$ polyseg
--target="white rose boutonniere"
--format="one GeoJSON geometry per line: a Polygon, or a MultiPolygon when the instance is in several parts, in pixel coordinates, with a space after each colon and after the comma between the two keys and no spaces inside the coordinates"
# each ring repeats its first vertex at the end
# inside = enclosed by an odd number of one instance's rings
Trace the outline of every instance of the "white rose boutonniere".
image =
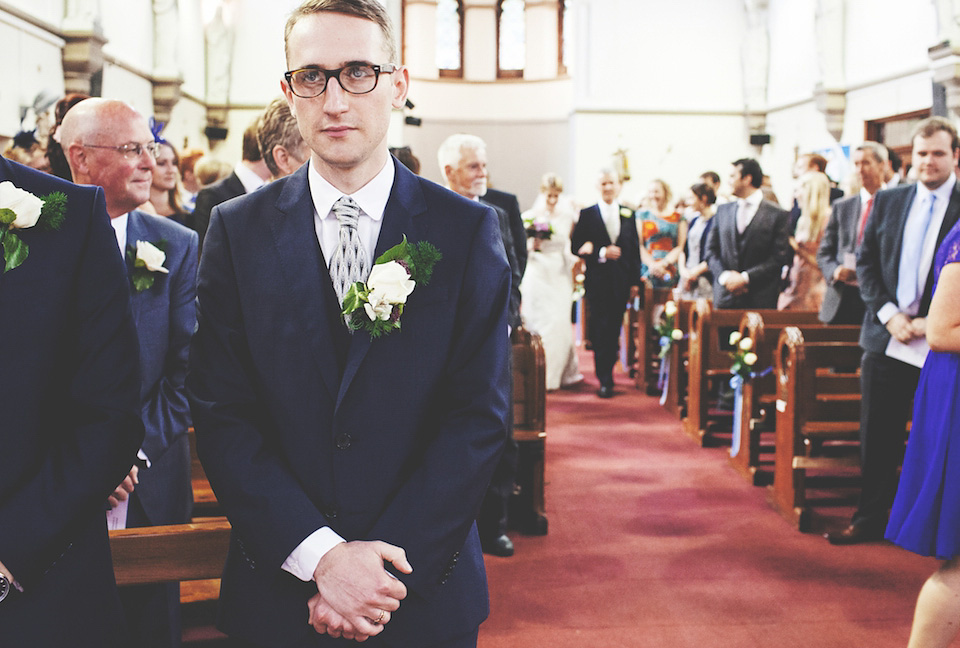
{"type": "Polygon", "coordinates": [[[138,240],[135,246],[127,245],[127,257],[132,260],[134,268],[131,274],[131,280],[136,292],[142,292],[149,289],[154,285],[157,273],[164,274],[169,272],[167,268],[163,267],[166,257],[164,250],[167,241],[160,241],[154,244],[143,240],[138,240]]]}
{"type": "Polygon", "coordinates": [[[376,262],[366,282],[358,282],[352,285],[344,297],[342,313],[350,330],[364,329],[374,338],[400,328],[400,320],[407,298],[418,285],[426,285],[431,278],[434,264],[442,258],[440,252],[429,242],[409,244],[405,236],[401,243],[386,251],[376,262]],[[366,318],[359,316],[355,313],[362,310],[366,318]]]}
{"type": "Polygon", "coordinates": [[[41,198],[16,186],[10,181],[0,182],[0,244],[3,250],[3,264],[0,268],[0,274],[16,268],[25,261],[29,253],[29,246],[20,238],[19,231],[37,226],[44,230],[59,230],[65,216],[66,195],[61,192],[55,192],[41,198]]]}

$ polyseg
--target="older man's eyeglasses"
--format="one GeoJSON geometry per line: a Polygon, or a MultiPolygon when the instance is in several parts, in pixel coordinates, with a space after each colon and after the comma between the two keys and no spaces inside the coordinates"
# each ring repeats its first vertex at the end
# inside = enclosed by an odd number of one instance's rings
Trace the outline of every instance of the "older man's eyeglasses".
{"type": "Polygon", "coordinates": [[[139,158],[145,150],[152,158],[157,159],[161,150],[161,146],[159,142],[152,141],[143,144],[132,142],[117,146],[83,144],[82,146],[86,148],[93,148],[114,150],[120,152],[125,158],[130,159],[139,158]]]}
{"type": "Polygon", "coordinates": [[[397,66],[390,65],[353,64],[338,69],[326,70],[313,66],[285,72],[284,78],[294,95],[303,98],[310,98],[318,96],[324,92],[330,79],[335,77],[343,90],[351,94],[367,94],[376,88],[380,73],[389,74],[397,70],[397,66]]]}

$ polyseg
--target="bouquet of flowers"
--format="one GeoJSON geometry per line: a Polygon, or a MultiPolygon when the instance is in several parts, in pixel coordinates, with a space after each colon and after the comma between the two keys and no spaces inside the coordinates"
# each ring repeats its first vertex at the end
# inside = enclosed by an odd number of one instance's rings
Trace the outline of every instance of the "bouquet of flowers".
{"type": "Polygon", "coordinates": [[[662,312],[655,328],[660,337],[660,348],[659,357],[662,359],[668,354],[673,342],[683,339],[683,332],[679,329],[675,327],[675,320],[677,312],[677,304],[673,301],[669,301],[664,304],[664,308],[662,312]]]}
{"type": "Polygon", "coordinates": [[[748,337],[741,337],[740,331],[734,331],[730,334],[729,341],[731,346],[735,347],[735,350],[729,354],[733,362],[731,369],[731,373],[740,377],[744,380],[748,379],[752,376],[753,368],[758,359],[757,355],[753,351],[753,340],[748,337]]]}
{"type": "Polygon", "coordinates": [[[552,225],[547,221],[541,218],[533,217],[528,217],[524,222],[527,237],[539,240],[548,240],[552,237],[553,231],[552,225]]]}

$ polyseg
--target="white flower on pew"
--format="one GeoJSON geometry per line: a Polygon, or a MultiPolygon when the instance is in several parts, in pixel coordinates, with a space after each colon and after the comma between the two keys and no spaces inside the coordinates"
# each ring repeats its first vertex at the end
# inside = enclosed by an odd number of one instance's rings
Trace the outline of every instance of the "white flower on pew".
{"type": "Polygon", "coordinates": [[[747,352],[743,357],[742,361],[745,365],[749,366],[753,366],[757,362],[758,358],[756,354],[752,352],[747,352]]]}
{"type": "Polygon", "coordinates": [[[664,311],[667,316],[672,316],[676,314],[677,310],[677,304],[673,301],[667,301],[664,306],[664,311]]]}
{"type": "Polygon", "coordinates": [[[739,348],[744,351],[750,351],[753,347],[753,342],[751,338],[747,337],[743,338],[739,341],[739,348]]]}
{"type": "Polygon", "coordinates": [[[741,339],[741,335],[738,331],[734,331],[730,333],[728,342],[730,346],[736,346],[741,339]]]}
{"type": "Polygon", "coordinates": [[[683,336],[683,334],[682,330],[678,329],[674,329],[671,334],[672,339],[676,341],[678,341],[682,340],[683,336]]]}

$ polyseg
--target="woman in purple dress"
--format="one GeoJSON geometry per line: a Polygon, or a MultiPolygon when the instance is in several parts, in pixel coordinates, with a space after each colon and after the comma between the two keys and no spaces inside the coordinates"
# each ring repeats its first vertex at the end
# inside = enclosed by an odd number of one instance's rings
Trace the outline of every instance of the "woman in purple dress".
{"type": "Polygon", "coordinates": [[[912,425],[898,490],[886,532],[886,538],[897,545],[921,555],[939,557],[945,563],[927,580],[918,597],[908,648],[948,647],[960,629],[960,307],[960,223],[949,233],[936,255],[934,293],[926,322],[926,337],[931,349],[923,366],[915,398],[912,425]]]}

